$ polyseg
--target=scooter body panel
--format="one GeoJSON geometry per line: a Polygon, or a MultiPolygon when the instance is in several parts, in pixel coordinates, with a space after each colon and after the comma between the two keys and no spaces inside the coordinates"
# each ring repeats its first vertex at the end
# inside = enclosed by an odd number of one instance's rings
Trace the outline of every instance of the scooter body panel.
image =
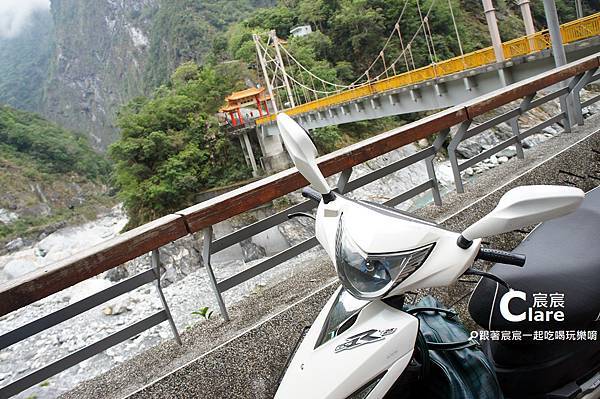
{"type": "Polygon", "coordinates": [[[418,320],[414,317],[390,306],[379,300],[370,302],[360,310],[357,318],[352,326],[335,337],[317,346],[322,331],[330,311],[341,289],[340,287],[329,300],[307,333],[290,363],[285,373],[275,397],[277,399],[309,398],[314,399],[344,399],[385,372],[378,384],[368,397],[370,399],[382,397],[402,373],[411,359],[418,331],[418,320]]]}

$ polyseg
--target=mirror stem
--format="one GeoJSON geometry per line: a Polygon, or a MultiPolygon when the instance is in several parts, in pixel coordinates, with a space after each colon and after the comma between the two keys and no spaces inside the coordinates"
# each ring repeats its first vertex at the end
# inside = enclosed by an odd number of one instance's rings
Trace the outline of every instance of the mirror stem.
{"type": "Polygon", "coordinates": [[[326,204],[334,200],[335,200],[335,195],[333,191],[328,192],[330,193],[324,194],[322,196],[323,202],[326,204]]]}
{"type": "Polygon", "coordinates": [[[473,243],[473,241],[471,240],[466,239],[463,235],[460,235],[457,240],[457,244],[460,248],[464,249],[468,249],[473,243]]]}

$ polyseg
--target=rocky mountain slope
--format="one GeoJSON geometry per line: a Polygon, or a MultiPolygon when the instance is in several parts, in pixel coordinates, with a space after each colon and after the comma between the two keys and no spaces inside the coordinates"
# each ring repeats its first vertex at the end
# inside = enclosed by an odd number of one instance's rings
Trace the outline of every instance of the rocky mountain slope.
{"type": "Polygon", "coordinates": [[[274,0],[196,1],[184,0],[50,0],[50,10],[37,11],[17,37],[0,40],[0,101],[19,108],[42,113],[51,120],[70,129],[85,132],[94,148],[102,151],[119,136],[114,122],[119,108],[133,98],[147,93],[165,81],[173,70],[184,61],[191,60],[202,63],[213,46],[215,35],[256,8],[274,4],[274,0]]]}
{"type": "Polygon", "coordinates": [[[113,121],[119,106],[134,97],[143,93],[144,84],[142,78],[147,59],[148,39],[152,13],[157,5],[157,0],[116,1],[112,0],[52,0],[51,11],[55,26],[54,37],[55,44],[45,89],[42,111],[48,118],[70,129],[87,132],[95,149],[103,149],[118,137],[113,121]]]}
{"type": "Polygon", "coordinates": [[[86,138],[63,129],[35,114],[16,110],[6,106],[0,106],[0,188],[0,253],[24,245],[30,239],[38,239],[65,225],[69,222],[83,221],[95,218],[97,213],[114,204],[114,199],[108,195],[107,176],[110,169],[108,163],[91,149],[86,138]]]}

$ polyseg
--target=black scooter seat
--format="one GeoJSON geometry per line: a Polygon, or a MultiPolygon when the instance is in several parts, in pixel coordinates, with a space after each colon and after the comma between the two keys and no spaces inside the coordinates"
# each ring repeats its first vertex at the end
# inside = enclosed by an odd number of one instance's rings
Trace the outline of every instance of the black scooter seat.
{"type": "Polygon", "coordinates": [[[568,340],[565,336],[582,331],[598,331],[600,323],[600,187],[587,193],[581,207],[570,215],[542,223],[513,251],[528,256],[524,268],[500,264],[494,265],[489,271],[505,280],[513,289],[525,292],[528,300],[512,299],[508,308],[513,315],[521,314],[529,309],[543,311],[564,311],[564,321],[556,321],[552,315],[547,321],[532,321],[510,322],[501,315],[499,308],[500,300],[508,290],[487,279],[482,279],[473,293],[469,305],[469,311],[475,322],[486,329],[504,331],[522,331],[523,341],[488,341],[484,345],[495,366],[499,381],[506,396],[512,398],[548,398],[547,394],[584,377],[600,365],[600,340],[568,340]],[[564,294],[564,308],[551,303],[551,294],[564,294]],[[542,294],[541,298],[546,300],[546,308],[540,306],[532,307],[535,294],[542,294]],[[539,331],[554,334],[541,340],[532,339],[539,331]]]}
{"type": "MultiPolygon", "coordinates": [[[[564,311],[564,321],[556,321],[553,314],[549,315],[550,320],[537,321],[510,322],[503,318],[499,310],[500,297],[507,291],[503,286],[499,287],[493,312],[491,330],[519,330],[531,332],[537,330],[579,330],[588,328],[600,315],[600,187],[587,193],[581,206],[575,212],[560,218],[541,223],[513,252],[525,254],[527,258],[524,268],[501,264],[494,265],[490,272],[504,279],[513,289],[525,292],[528,300],[512,299],[509,308],[511,313],[517,315],[527,312],[534,303],[534,294],[540,294],[537,306],[531,310],[548,311],[564,311]],[[556,303],[551,308],[553,297],[556,303]],[[556,302],[563,302],[563,308],[556,302]],[[559,300],[564,293],[564,301],[559,300]]],[[[490,312],[496,288],[496,282],[483,279],[474,292],[469,305],[469,310],[474,320],[483,327],[489,328],[490,312]]]]}

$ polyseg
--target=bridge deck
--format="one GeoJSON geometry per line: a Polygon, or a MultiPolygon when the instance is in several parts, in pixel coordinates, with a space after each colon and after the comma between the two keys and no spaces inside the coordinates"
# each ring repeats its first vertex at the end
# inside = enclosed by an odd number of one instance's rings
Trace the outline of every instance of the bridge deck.
{"type": "MultiPolygon", "coordinates": [[[[318,110],[325,110],[361,99],[367,98],[401,88],[432,80],[496,63],[493,47],[488,47],[461,56],[406,72],[384,79],[359,86],[291,108],[284,110],[289,115],[299,115],[318,110]]],[[[529,36],[520,37],[503,43],[504,58],[509,60],[540,52],[552,48],[548,31],[544,30],[529,36]]],[[[564,45],[600,35],[600,12],[562,25],[561,30],[564,45]]],[[[255,119],[256,126],[264,125],[274,121],[276,115],[272,114],[255,119]]]]}

